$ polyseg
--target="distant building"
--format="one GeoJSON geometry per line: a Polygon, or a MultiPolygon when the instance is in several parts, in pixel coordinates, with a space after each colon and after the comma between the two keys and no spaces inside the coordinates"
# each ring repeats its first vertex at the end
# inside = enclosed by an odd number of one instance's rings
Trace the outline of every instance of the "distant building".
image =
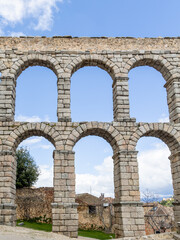
{"type": "Polygon", "coordinates": [[[168,198],[163,198],[162,200],[166,201],[169,200],[171,201],[175,198],[172,197],[168,198]]]}
{"type": "Polygon", "coordinates": [[[145,227],[146,235],[155,234],[159,233],[170,232],[174,230],[174,219],[173,208],[171,207],[162,206],[161,204],[157,203],[147,203],[149,204],[144,204],[144,210],[145,216],[144,214],[145,223],[145,227]]]}
{"type": "Polygon", "coordinates": [[[107,229],[111,229],[114,222],[113,212],[113,208],[112,204],[113,200],[112,198],[105,198],[102,194],[100,198],[99,198],[88,193],[84,193],[82,194],[77,194],[76,197],[76,203],[80,204],[79,205],[78,207],[79,221],[79,228],[86,229],[107,229]]]}
{"type": "MultiPolygon", "coordinates": [[[[111,231],[113,232],[114,218],[113,198],[109,197],[104,197],[103,193],[99,198],[88,193],[84,193],[82,194],[76,194],[76,203],[78,203],[79,224],[79,228],[84,229],[93,229],[111,231]]],[[[48,219],[52,219],[52,213],[51,204],[53,201],[54,193],[53,188],[49,188],[29,188],[17,189],[16,201],[17,207],[17,219],[28,219],[40,217],[48,219]]],[[[145,230],[147,235],[161,232],[169,232],[174,230],[174,221],[173,208],[163,206],[157,203],[148,203],[144,204],[144,208],[145,230]]]]}

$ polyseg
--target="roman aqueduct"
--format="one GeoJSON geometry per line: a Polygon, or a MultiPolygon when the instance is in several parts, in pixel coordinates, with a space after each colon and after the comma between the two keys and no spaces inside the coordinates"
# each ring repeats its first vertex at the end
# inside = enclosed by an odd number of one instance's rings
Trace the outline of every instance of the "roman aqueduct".
{"type": "Polygon", "coordinates": [[[115,199],[114,203],[115,211],[115,231],[117,237],[127,237],[145,235],[143,206],[140,200],[136,143],[142,136],[153,136],[159,138],[166,143],[172,153],[170,157],[175,201],[174,206],[175,222],[180,222],[180,38],[154,38],[149,39],[121,38],[72,38],[67,36],[50,38],[40,37],[22,37],[18,38],[0,37],[0,70],[1,74],[0,91],[0,224],[15,226],[16,216],[15,196],[16,192],[15,184],[16,178],[16,164],[15,151],[18,145],[25,139],[31,136],[42,136],[49,140],[55,147],[53,155],[54,161],[54,204],[52,202],[53,232],[61,233],[72,237],[77,237],[78,221],[77,206],[75,202],[75,184],[74,155],[73,148],[76,142],[84,136],[95,135],[102,137],[111,145],[113,150],[115,199]],[[71,122],[70,93],[71,77],[73,73],[84,66],[98,66],[109,73],[113,82],[113,108],[114,118],[113,122],[71,122]],[[31,123],[14,121],[16,90],[16,80],[23,70],[34,65],[44,66],[49,68],[57,75],[58,104],[57,102],[57,122],[35,122],[31,123]],[[129,111],[128,73],[132,68],[146,65],[151,66],[160,72],[166,81],[165,87],[167,91],[167,101],[169,109],[170,123],[138,123],[134,118],[130,118],[129,111]]]}

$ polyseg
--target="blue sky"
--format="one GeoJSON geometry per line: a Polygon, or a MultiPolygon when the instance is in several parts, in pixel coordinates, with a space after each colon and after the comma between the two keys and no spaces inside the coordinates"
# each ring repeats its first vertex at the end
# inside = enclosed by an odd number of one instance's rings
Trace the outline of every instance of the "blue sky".
{"type": "Polygon", "coordinates": [[[85,36],[123,36],[144,37],[175,36],[179,36],[178,25],[180,19],[179,12],[180,4],[178,0],[153,0],[149,1],[139,0],[136,1],[132,0],[76,0],[18,0],[1,0],[0,2],[1,6],[0,13],[2,17],[1,26],[3,33],[11,35],[12,32],[21,32],[27,35],[43,35],[47,36],[60,35],[85,36]]]}
{"type": "MultiPolygon", "coordinates": [[[[179,36],[180,8],[180,0],[153,0],[149,1],[137,0],[93,0],[89,1],[85,0],[0,0],[0,34],[4,36],[56,36],[60,35],[85,36],[105,36],[114,37],[118,36],[149,37],[179,36]]],[[[86,67],[75,72],[71,79],[71,108],[73,121],[89,121],[94,120],[111,122],[113,118],[112,107],[112,79],[106,72],[96,67],[86,67]]],[[[19,77],[17,81],[16,115],[14,119],[24,121],[57,121],[56,111],[57,105],[57,98],[56,75],[50,70],[43,67],[29,67],[19,77]]],[[[81,139],[76,145],[74,149],[76,153],[77,192],[91,192],[98,195],[103,191],[108,196],[113,195],[112,152],[110,145],[100,138],[91,136],[81,139]]],[[[149,67],[139,67],[130,71],[129,76],[130,108],[130,115],[140,121],[152,122],[168,121],[168,112],[166,94],[164,86],[165,82],[160,73],[149,67]]],[[[172,194],[171,176],[168,157],[169,151],[165,144],[154,138],[141,138],[138,143],[137,149],[139,153],[138,157],[140,172],[140,181],[141,193],[147,189],[160,195],[172,194]]],[[[52,156],[53,146],[45,139],[38,137],[25,140],[22,144],[28,148],[41,169],[41,175],[37,186],[47,186],[52,184],[52,169],[53,161],[52,156]]]]}

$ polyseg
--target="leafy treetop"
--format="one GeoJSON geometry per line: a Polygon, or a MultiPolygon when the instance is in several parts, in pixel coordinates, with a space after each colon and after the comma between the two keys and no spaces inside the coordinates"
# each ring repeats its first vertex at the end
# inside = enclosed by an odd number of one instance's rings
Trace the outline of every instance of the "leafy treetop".
{"type": "Polygon", "coordinates": [[[37,182],[40,172],[38,167],[34,161],[33,157],[32,157],[29,152],[26,148],[20,147],[22,148],[17,149],[16,153],[17,163],[17,173],[16,184],[16,188],[30,187],[35,183],[37,182]]]}

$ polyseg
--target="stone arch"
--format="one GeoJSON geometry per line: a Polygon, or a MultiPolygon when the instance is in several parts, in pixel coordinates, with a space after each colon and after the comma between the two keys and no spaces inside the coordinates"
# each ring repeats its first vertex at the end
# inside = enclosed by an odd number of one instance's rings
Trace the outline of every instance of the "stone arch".
{"type": "Polygon", "coordinates": [[[154,68],[162,74],[162,75],[166,82],[167,81],[171,78],[172,78],[174,74],[176,74],[175,70],[172,65],[168,62],[169,61],[161,56],[153,54],[147,55],[148,54],[143,55],[143,54],[141,55],[137,55],[133,57],[127,61],[124,67],[124,71],[128,76],[129,71],[134,68],[140,66],[149,66],[154,68]]]}
{"type": "MultiPolygon", "coordinates": [[[[9,91],[11,102],[11,120],[14,120],[15,109],[16,89],[16,80],[21,73],[27,68],[31,66],[43,66],[48,68],[52,70],[55,74],[57,78],[59,78],[61,74],[59,73],[62,72],[62,71],[58,62],[56,59],[47,55],[40,54],[36,53],[37,54],[33,54],[25,55],[16,61],[11,67],[6,75],[5,80],[10,78],[11,84],[11,90],[9,91]]],[[[2,77],[3,79],[3,74],[2,77]]]]}
{"type": "Polygon", "coordinates": [[[106,123],[94,122],[87,122],[89,123],[85,123],[79,124],[79,126],[72,130],[72,131],[69,135],[65,143],[65,148],[66,150],[70,150],[72,151],[74,146],[77,142],[79,140],[83,137],[91,135],[102,137],[104,139],[110,144],[114,152],[114,153],[119,151],[122,146],[122,149],[125,145],[126,144],[124,139],[117,129],[110,124],[106,123]]]}
{"type": "Polygon", "coordinates": [[[114,80],[117,73],[121,71],[120,70],[118,66],[110,60],[104,56],[102,55],[95,55],[97,56],[91,55],[82,55],[72,60],[66,67],[67,68],[71,78],[72,74],[81,68],[87,66],[96,66],[106,71],[111,77],[114,80]]]}
{"type": "Polygon", "coordinates": [[[1,60],[0,63],[0,72],[2,75],[3,77],[3,70],[4,72],[7,68],[7,66],[5,65],[3,60],[1,60]]]}
{"type": "Polygon", "coordinates": [[[60,66],[57,60],[54,58],[50,56],[36,53],[37,54],[32,54],[26,55],[17,60],[12,66],[9,71],[10,75],[17,79],[20,74],[27,68],[31,66],[43,66],[48,68],[52,70],[59,79],[60,76],[62,71],[60,70],[60,66]]]}
{"type": "Polygon", "coordinates": [[[55,130],[55,128],[48,123],[25,123],[23,124],[22,124],[13,131],[11,133],[5,141],[4,145],[10,150],[15,151],[17,147],[21,142],[27,138],[34,136],[41,136],[45,138],[51,142],[57,150],[59,147],[57,146],[62,146],[62,142],[60,134],[55,130]]]}
{"type": "Polygon", "coordinates": [[[137,129],[130,138],[128,146],[128,150],[135,150],[138,141],[141,137],[148,136],[155,137],[161,139],[169,148],[171,152],[175,152],[180,150],[180,143],[179,145],[180,137],[178,132],[171,124],[165,123],[147,123],[143,125],[138,127],[137,129]]]}
{"type": "Polygon", "coordinates": [[[0,60],[0,85],[2,83],[4,76],[5,75],[6,75],[7,70],[7,66],[5,64],[3,60],[0,60]]]}

